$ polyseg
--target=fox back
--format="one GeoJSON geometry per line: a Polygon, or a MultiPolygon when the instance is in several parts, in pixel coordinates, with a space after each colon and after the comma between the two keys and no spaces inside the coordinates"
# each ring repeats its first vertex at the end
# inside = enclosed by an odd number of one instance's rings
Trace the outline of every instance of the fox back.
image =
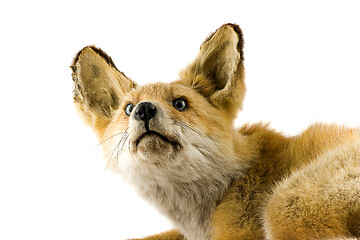
{"type": "Polygon", "coordinates": [[[109,168],[118,173],[135,188],[138,194],[156,206],[160,212],[169,218],[177,229],[146,239],[186,239],[190,240],[231,239],[309,239],[339,237],[354,237],[360,235],[360,166],[359,162],[360,146],[358,130],[335,126],[315,124],[299,136],[288,138],[272,130],[265,124],[246,125],[236,130],[233,123],[242,105],[246,90],[244,79],[243,37],[240,28],[234,24],[226,24],[210,35],[200,47],[200,52],[193,62],[180,72],[179,80],[171,83],[157,83],[140,86],[118,70],[110,57],[102,50],[93,46],[86,47],[77,54],[72,65],[74,84],[74,96],[75,104],[85,122],[93,128],[101,143],[109,168]],[[343,168],[341,181],[335,182],[327,173],[338,170],[343,168]],[[334,193],[344,184],[349,188],[341,196],[334,193]],[[318,179],[312,186],[306,179],[318,179]],[[324,194],[319,190],[325,190],[329,199],[323,199],[324,194]],[[317,214],[308,215],[309,209],[317,214]],[[326,206],[329,201],[336,204],[326,206]],[[323,173],[325,164],[328,168],[323,173]]]}

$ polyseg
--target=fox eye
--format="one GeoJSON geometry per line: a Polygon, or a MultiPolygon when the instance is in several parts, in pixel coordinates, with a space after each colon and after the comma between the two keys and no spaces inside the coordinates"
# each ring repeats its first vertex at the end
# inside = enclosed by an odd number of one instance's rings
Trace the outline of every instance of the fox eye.
{"type": "Polygon", "coordinates": [[[176,98],[178,99],[173,100],[172,105],[175,109],[179,111],[183,111],[187,109],[187,103],[185,99],[181,98],[176,98]]]}
{"type": "Polygon", "coordinates": [[[130,115],[135,106],[133,103],[128,103],[125,108],[125,110],[124,110],[127,116],[131,116],[130,115]]]}

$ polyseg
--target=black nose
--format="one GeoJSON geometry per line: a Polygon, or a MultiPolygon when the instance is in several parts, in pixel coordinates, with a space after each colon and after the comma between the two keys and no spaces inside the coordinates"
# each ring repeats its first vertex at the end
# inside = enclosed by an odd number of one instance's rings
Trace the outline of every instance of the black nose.
{"type": "Polygon", "coordinates": [[[155,105],[149,102],[143,102],[138,104],[135,110],[135,115],[134,113],[135,119],[147,122],[156,115],[157,110],[155,105]]]}

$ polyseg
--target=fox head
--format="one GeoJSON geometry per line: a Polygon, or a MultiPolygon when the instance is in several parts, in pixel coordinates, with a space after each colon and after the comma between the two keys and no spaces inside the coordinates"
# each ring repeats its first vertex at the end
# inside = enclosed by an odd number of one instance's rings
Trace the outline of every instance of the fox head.
{"type": "MultiPolygon", "coordinates": [[[[77,54],[72,65],[74,84],[74,98],[76,106],[86,123],[94,129],[101,143],[110,168],[118,172],[138,189],[140,194],[156,199],[162,198],[153,193],[161,189],[170,189],[166,198],[171,199],[171,193],[190,185],[205,185],[210,182],[221,188],[227,187],[233,176],[242,170],[242,158],[247,150],[242,139],[233,127],[233,121],[241,108],[245,93],[244,74],[243,40],[240,28],[233,24],[225,24],[202,43],[198,55],[193,62],[180,72],[179,80],[171,83],[157,83],[140,86],[118,70],[109,56],[101,50],[93,46],[86,47],[77,54]]],[[[205,191],[193,194],[204,195],[205,191]]]]}

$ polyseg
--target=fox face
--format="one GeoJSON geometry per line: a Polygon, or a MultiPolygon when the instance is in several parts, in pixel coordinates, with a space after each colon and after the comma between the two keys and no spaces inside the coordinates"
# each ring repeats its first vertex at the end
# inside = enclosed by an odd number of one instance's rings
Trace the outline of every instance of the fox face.
{"type": "Polygon", "coordinates": [[[233,121],[241,107],[245,93],[243,57],[243,43],[241,29],[236,25],[228,24],[223,26],[214,33],[201,45],[199,54],[191,64],[181,71],[179,80],[171,83],[158,83],[139,86],[116,68],[110,57],[103,51],[93,46],[86,47],[77,54],[72,65],[74,84],[74,98],[76,106],[86,123],[94,129],[103,147],[105,157],[108,161],[108,166],[113,170],[120,173],[140,194],[158,207],[160,211],[169,217],[177,227],[187,233],[189,239],[207,239],[211,212],[215,209],[216,201],[229,185],[235,176],[239,175],[246,167],[244,162],[251,154],[242,136],[233,129],[233,121]]]}
{"type": "MultiPolygon", "coordinates": [[[[188,87],[177,84],[159,84],[147,85],[131,91],[124,97],[124,101],[120,106],[113,119],[109,124],[108,130],[105,134],[105,138],[110,140],[104,142],[104,147],[108,149],[107,156],[112,168],[126,175],[130,167],[125,165],[129,159],[129,164],[136,164],[141,167],[146,165],[147,171],[151,169],[164,180],[177,177],[179,181],[194,181],[201,177],[202,172],[207,170],[209,175],[214,173],[213,164],[220,155],[228,155],[219,159],[237,159],[233,146],[228,146],[232,138],[231,121],[221,118],[225,113],[211,105],[203,96],[188,87]],[[189,174],[189,177],[185,179],[183,174],[189,174]],[[190,175],[189,170],[193,171],[190,175]]],[[[142,170],[138,169],[137,174],[142,170]]]]}

